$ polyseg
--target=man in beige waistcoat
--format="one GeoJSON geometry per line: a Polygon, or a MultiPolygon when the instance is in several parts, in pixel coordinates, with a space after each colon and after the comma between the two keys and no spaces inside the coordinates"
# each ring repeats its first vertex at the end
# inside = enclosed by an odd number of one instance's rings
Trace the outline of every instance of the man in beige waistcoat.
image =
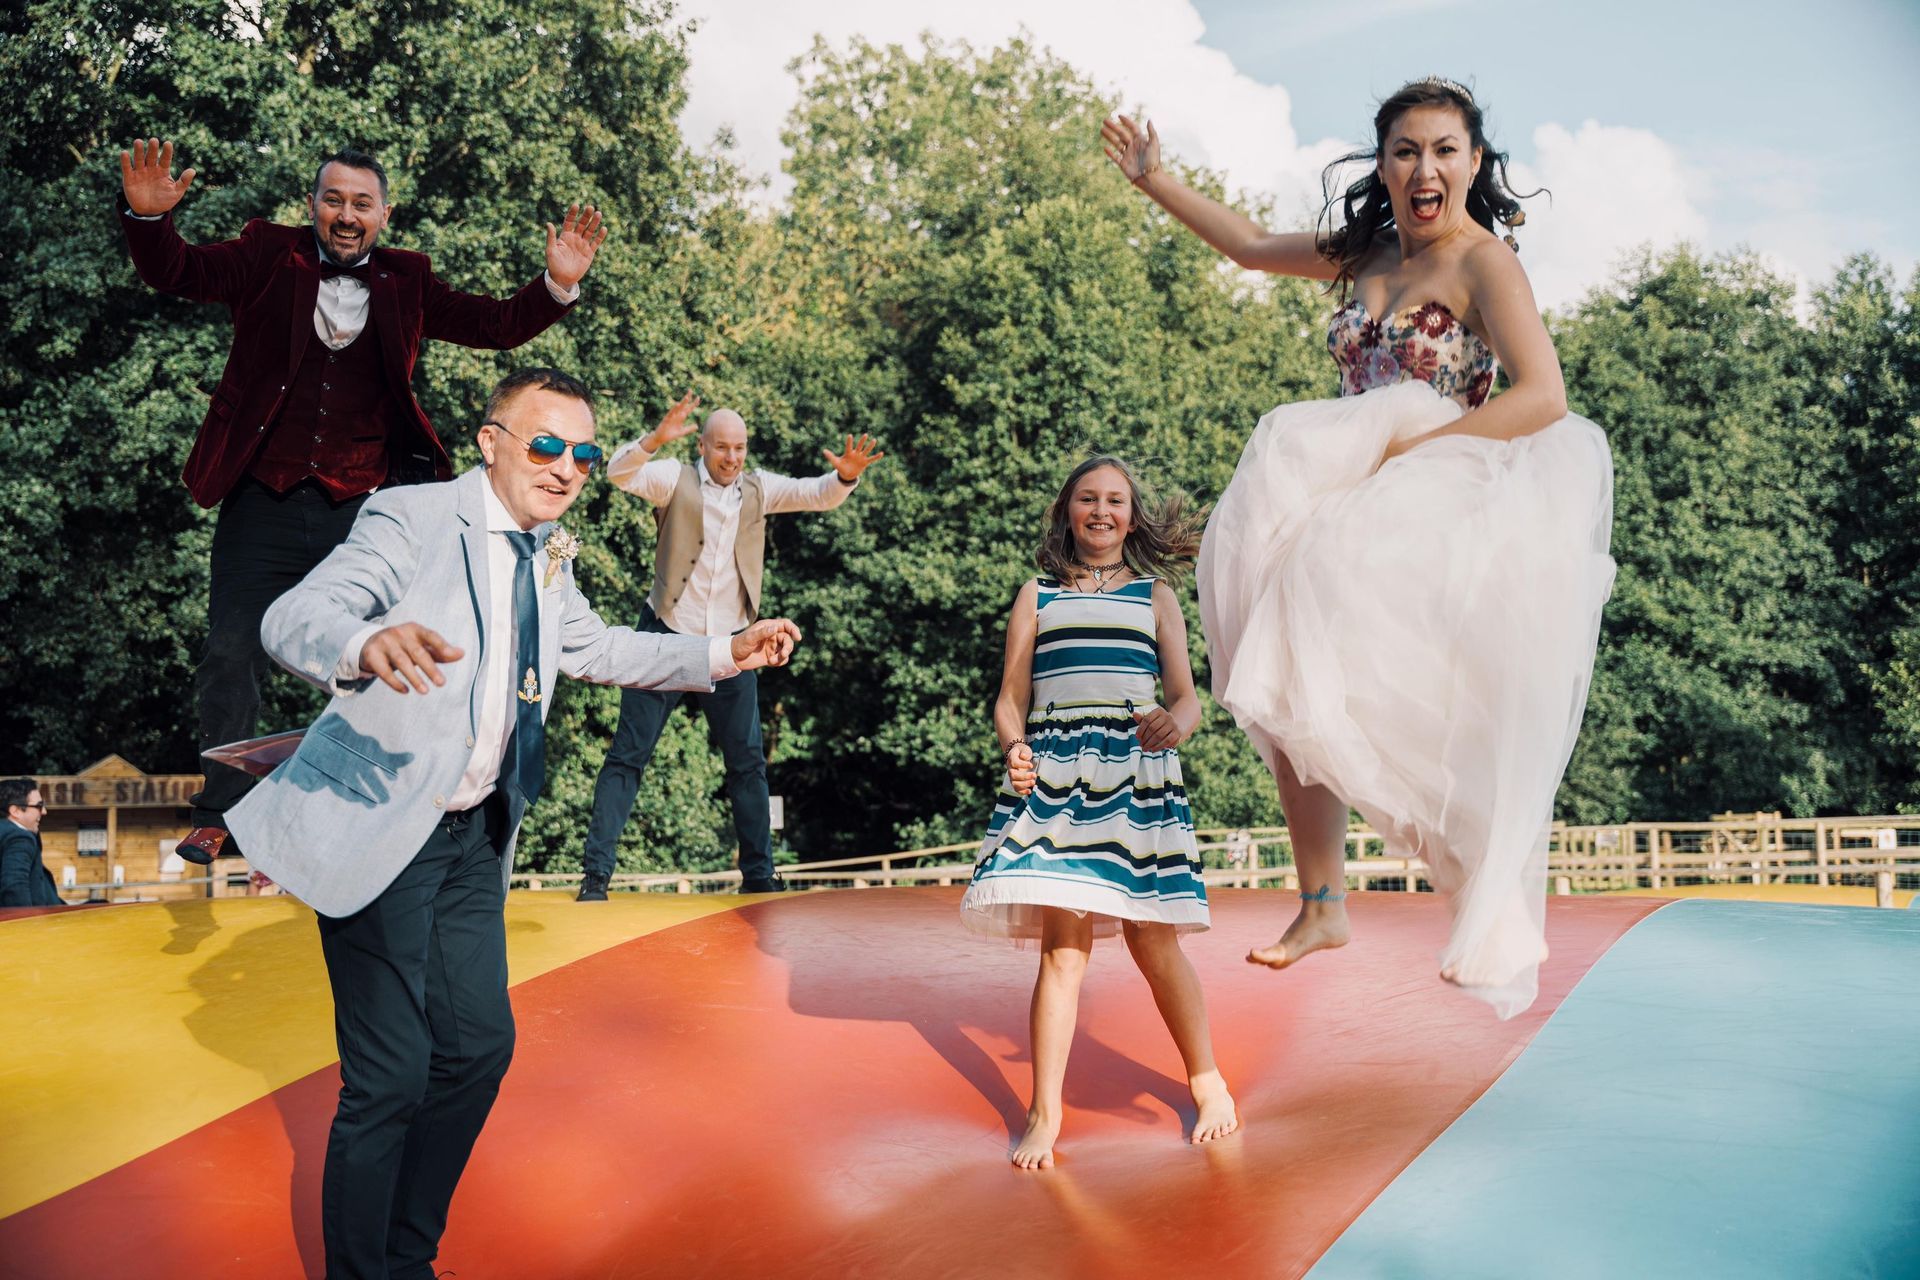
{"type": "MultiPolygon", "coordinates": [[[[884,456],[870,437],[847,437],[841,455],[823,448],[832,470],[806,480],[746,468],[748,432],[742,417],[731,409],[714,410],[701,431],[696,462],[655,458],[662,447],[695,431],[689,416],[699,401],[688,394],[648,434],[616,451],[607,469],[610,482],[653,503],[658,530],[654,582],[637,629],[697,636],[730,635],[753,623],[760,612],[766,516],[790,511],[829,511],[847,500],[867,466],[884,456]]],[[[630,815],[640,779],[672,709],[682,695],[691,698],[706,716],[710,739],[726,760],[725,784],[739,843],[743,892],[778,892],[786,887],[773,870],[768,791],[755,672],[743,671],[702,694],[623,689],[619,724],[597,780],[578,900],[604,901],[616,860],[616,842],[630,815]]]]}

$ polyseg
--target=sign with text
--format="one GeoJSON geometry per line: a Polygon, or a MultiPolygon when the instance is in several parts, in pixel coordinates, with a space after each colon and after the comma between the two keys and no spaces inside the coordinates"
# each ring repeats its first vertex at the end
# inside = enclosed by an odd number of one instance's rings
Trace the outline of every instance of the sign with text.
{"type": "Polygon", "coordinates": [[[136,777],[86,777],[72,776],[41,779],[39,783],[43,797],[52,809],[124,807],[180,807],[188,805],[193,794],[200,790],[204,779],[199,775],[151,775],[136,777]]]}

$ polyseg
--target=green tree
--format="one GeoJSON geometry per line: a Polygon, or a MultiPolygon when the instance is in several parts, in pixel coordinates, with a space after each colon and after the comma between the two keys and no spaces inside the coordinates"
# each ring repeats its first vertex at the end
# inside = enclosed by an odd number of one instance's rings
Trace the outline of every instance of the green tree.
{"type": "Polygon", "coordinates": [[[1822,401],[1809,335],[1794,318],[1792,287],[1746,256],[1705,260],[1683,249],[1633,265],[1611,289],[1594,292],[1555,333],[1572,405],[1608,430],[1616,465],[1614,551],[1621,570],[1605,620],[1588,721],[1560,797],[1564,816],[1589,821],[1777,808],[1797,815],[1824,811],[1851,798],[1864,766],[1860,746],[1836,732],[1848,708],[1840,677],[1852,660],[1851,621],[1858,591],[1840,571],[1830,539],[1842,470],[1833,416],[1822,401]]]}
{"type": "MultiPolygon", "coordinates": [[[[673,389],[710,363],[717,317],[733,307],[727,238],[746,224],[726,211],[738,182],[725,166],[691,160],[673,122],[681,102],[685,43],[666,6],[645,0],[483,0],[477,3],[228,4],[226,0],[166,0],[140,6],[83,0],[8,12],[0,45],[0,94],[11,122],[0,189],[20,252],[0,263],[0,293],[8,300],[0,407],[17,424],[21,463],[0,481],[0,552],[8,563],[0,603],[15,625],[0,642],[9,691],[0,720],[14,769],[69,770],[113,749],[156,769],[192,769],[191,671],[203,636],[209,514],[194,510],[177,479],[230,338],[225,314],[154,295],[132,273],[116,226],[117,151],[136,135],[170,135],[200,175],[178,214],[189,239],[224,239],[255,215],[296,222],[317,156],[347,144],[381,155],[395,181],[392,244],[433,254],[440,272],[459,287],[501,294],[539,270],[544,223],[575,201],[601,204],[615,228],[574,315],[520,352],[492,354],[430,344],[415,381],[420,399],[464,466],[477,459],[470,435],[487,387],[508,368],[535,360],[587,371],[600,393],[603,434],[635,434],[673,389]]],[[[643,542],[603,498],[604,553],[589,558],[582,579],[616,618],[636,612],[647,560],[643,542]]],[[[659,830],[636,822],[635,849],[698,844],[703,855],[729,847],[717,806],[675,803],[659,830]]],[[[552,735],[562,795],[581,760],[588,699],[574,699],[552,735]]],[[[268,688],[267,727],[309,719],[318,703],[304,688],[282,678],[268,688]]],[[[557,853],[537,823],[524,847],[535,863],[557,853]]]]}
{"type": "MultiPolygon", "coordinates": [[[[155,296],[134,278],[116,229],[117,151],[136,135],[171,135],[200,174],[179,215],[189,239],[223,239],[256,215],[296,221],[316,157],[344,144],[381,154],[395,179],[394,244],[431,253],[450,282],[499,294],[539,269],[542,224],[575,200],[602,204],[614,229],[574,314],[522,351],[504,355],[431,345],[416,378],[421,399],[466,466],[477,404],[505,369],[537,360],[584,372],[600,392],[600,436],[612,446],[641,434],[684,389],[744,413],[757,465],[809,475],[845,433],[872,432],[891,453],[840,510],[771,522],[766,609],[796,617],[809,636],[793,665],[760,685],[774,789],[786,796],[791,846],[820,855],[969,839],[980,833],[998,774],[988,710],[999,680],[1004,620],[1057,484],[1087,446],[1132,456],[1154,485],[1211,500],[1223,490],[1253,423],[1273,404],[1335,393],[1322,339],[1327,300],[1311,286],[1236,272],[1112,173],[1097,147],[1097,122],[1114,104],[1074,69],[1027,44],[817,47],[794,66],[803,92],[788,125],[794,193],[773,212],[754,207],[724,153],[690,154],[674,126],[685,68],[684,36],[665,0],[499,0],[391,5],[79,0],[0,14],[0,100],[10,111],[0,217],[18,250],[0,262],[0,399],[19,461],[0,482],[0,608],[18,623],[0,634],[0,769],[64,771],[116,750],[153,769],[192,768],[191,670],[203,633],[209,515],[195,510],[176,480],[229,341],[226,315],[155,296]]],[[[1606,616],[1587,723],[1560,799],[1562,817],[1595,821],[1761,808],[1830,812],[1920,803],[1920,524],[1919,277],[1902,293],[1869,257],[1847,265],[1798,320],[1789,287],[1750,257],[1646,256],[1553,325],[1573,405],[1607,429],[1616,452],[1619,582],[1606,616]]],[[[734,843],[704,725],[683,714],[670,721],[620,851],[627,870],[724,867],[734,843]]],[[[564,684],[552,712],[548,793],[519,846],[525,866],[575,868],[592,785],[617,715],[618,691],[564,684]]],[[[645,503],[600,484],[567,520],[583,538],[580,581],[611,621],[636,616],[651,578],[654,532],[645,503]]],[[[1201,825],[1277,822],[1273,785],[1242,734],[1213,706],[1182,755],[1201,825]]],[[[264,728],[304,722],[319,702],[284,678],[271,685],[264,728]]],[[[1208,679],[1189,584],[1184,584],[1197,676],[1208,679]]]]}
{"type": "MultiPolygon", "coordinates": [[[[1227,274],[1207,247],[1153,208],[1110,171],[1097,146],[1098,122],[1113,105],[1066,65],[1018,41],[990,52],[932,43],[919,52],[855,42],[843,53],[818,45],[803,65],[803,94],[788,131],[795,192],[778,225],[788,271],[804,281],[793,320],[740,351],[740,361],[789,393],[798,420],[875,432],[894,453],[832,519],[787,522],[777,534],[779,597],[813,636],[793,669],[793,730],[806,747],[776,771],[805,847],[858,849],[968,839],[981,831],[997,776],[989,709],[998,685],[1006,610],[1031,567],[1043,510],[1083,447],[1096,446],[1139,459],[1153,484],[1213,495],[1223,487],[1252,423],[1277,400],[1331,390],[1331,375],[1312,348],[1322,304],[1307,288],[1227,274]]],[[[1262,770],[1228,720],[1210,717],[1214,749],[1195,760],[1218,784],[1193,788],[1202,823],[1218,808],[1236,821],[1274,813],[1242,792],[1262,770]]],[[[776,427],[769,451],[778,459],[816,447],[776,427]]]]}
{"type": "Polygon", "coordinates": [[[1851,705],[1846,728],[1851,737],[1872,743],[1870,774],[1852,807],[1871,812],[1920,805],[1920,562],[1920,360],[1920,272],[1902,293],[1884,266],[1863,255],[1848,262],[1816,297],[1813,334],[1821,377],[1820,393],[1838,424],[1842,473],[1833,537],[1842,572],[1857,584],[1851,627],[1855,661],[1841,673],[1851,705]]]}

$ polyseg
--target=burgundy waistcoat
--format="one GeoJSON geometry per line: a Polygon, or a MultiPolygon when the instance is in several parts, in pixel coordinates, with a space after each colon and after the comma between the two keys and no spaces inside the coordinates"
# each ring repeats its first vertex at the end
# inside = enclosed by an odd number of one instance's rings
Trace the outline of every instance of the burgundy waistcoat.
{"type": "Polygon", "coordinates": [[[247,473],[272,490],[284,493],[305,478],[317,481],[336,501],[365,494],[388,480],[388,438],[404,424],[386,376],[374,308],[369,307],[366,328],[347,346],[335,352],[316,336],[309,340],[279,412],[247,473]]]}

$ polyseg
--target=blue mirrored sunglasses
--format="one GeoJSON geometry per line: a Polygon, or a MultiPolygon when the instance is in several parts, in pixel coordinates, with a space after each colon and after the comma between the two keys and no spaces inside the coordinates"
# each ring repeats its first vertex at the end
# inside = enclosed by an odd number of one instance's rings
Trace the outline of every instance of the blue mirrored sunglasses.
{"type": "Polygon", "coordinates": [[[605,456],[604,450],[595,443],[572,443],[550,434],[542,434],[529,441],[521,438],[496,420],[487,420],[481,425],[494,427],[526,446],[533,458],[542,463],[553,461],[570,450],[575,463],[587,474],[591,474],[596,466],[605,456]]]}

